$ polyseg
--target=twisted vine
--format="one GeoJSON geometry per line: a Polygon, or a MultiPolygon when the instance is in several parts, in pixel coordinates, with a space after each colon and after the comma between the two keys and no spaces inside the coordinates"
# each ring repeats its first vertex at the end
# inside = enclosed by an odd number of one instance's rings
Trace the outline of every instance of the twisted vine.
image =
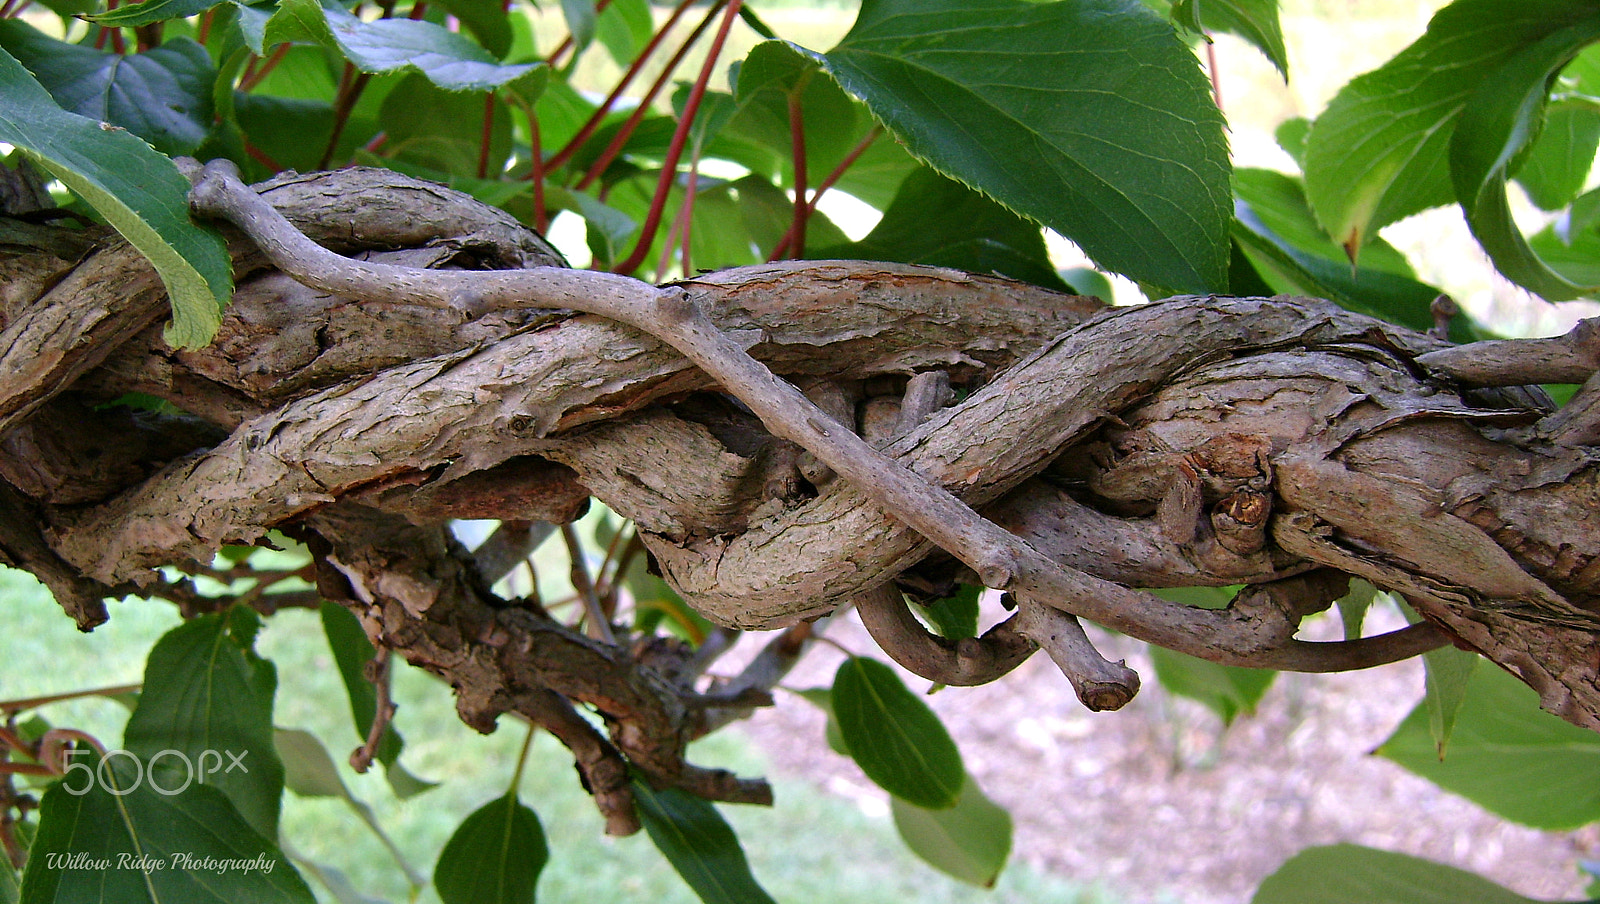
{"type": "Polygon", "coordinates": [[[213,348],[174,354],[158,342],[160,304],[137,275],[124,295],[94,295],[77,272],[143,271],[131,253],[111,245],[36,300],[4,309],[9,369],[1,379],[0,556],[39,575],[85,628],[105,618],[101,597],[159,581],[154,569],[285,529],[314,551],[319,593],[356,611],[374,640],[452,682],[464,720],[486,731],[501,712],[520,711],[568,744],[613,833],[636,830],[627,768],[716,800],[767,800],[765,785],[686,764],[686,743],[756,705],[805,647],[808,621],[852,602],[884,651],[916,673],[949,685],[989,682],[1043,647],[1091,709],[1117,709],[1137,691],[1138,675],[1096,653],[1078,617],[1219,663],[1317,672],[1369,667],[1452,642],[1483,652],[1535,688],[1550,711],[1600,729],[1593,646],[1600,619],[1600,524],[1594,523],[1597,328],[1586,324],[1564,339],[1457,347],[1309,299],[1181,298],[1127,310],[1000,280],[928,268],[830,262],[748,267],[660,288],[610,274],[565,269],[547,246],[503,217],[436,188],[356,171],[282,180],[257,193],[216,163],[196,172],[195,211],[234,223],[241,291],[213,348]],[[661,573],[704,615],[729,628],[790,628],[728,686],[696,689],[718,639],[694,657],[634,651],[578,634],[529,601],[502,600],[489,591],[527,534],[467,554],[446,531],[450,517],[569,523],[593,495],[635,522],[661,573]],[[1299,621],[1342,596],[1350,575],[1403,594],[1425,621],[1394,633],[1329,644],[1296,640],[1299,621]],[[1018,612],[983,637],[953,642],[929,634],[907,611],[902,592],[959,580],[1005,590],[1018,612]],[[85,424],[81,405],[135,388],[170,399],[192,415],[85,424]],[[383,216],[340,199],[376,193],[426,198],[440,215],[397,235],[383,216]],[[1173,604],[1138,587],[1246,585],[1226,610],[1173,604]],[[1560,410],[1535,390],[1488,388],[1580,379],[1590,383],[1560,410]],[[111,468],[100,444],[111,429],[143,438],[111,468]],[[604,736],[572,710],[577,702],[605,717],[604,736]]]}

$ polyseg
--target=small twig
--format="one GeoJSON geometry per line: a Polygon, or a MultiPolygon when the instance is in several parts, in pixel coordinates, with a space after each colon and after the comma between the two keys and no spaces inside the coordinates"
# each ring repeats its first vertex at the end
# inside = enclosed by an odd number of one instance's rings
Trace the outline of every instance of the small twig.
{"type": "Polygon", "coordinates": [[[604,819],[606,834],[614,836],[624,836],[636,833],[640,825],[630,784],[628,764],[616,747],[583,718],[566,698],[550,690],[538,689],[518,696],[515,709],[537,725],[549,731],[572,753],[578,770],[604,819]]]}
{"type": "Polygon", "coordinates": [[[806,197],[807,183],[807,170],[804,119],[802,101],[806,81],[802,79],[789,93],[787,100],[793,167],[794,196],[792,221],[789,232],[791,237],[792,257],[803,258],[805,254],[805,237],[809,208],[806,197]]]}
{"type": "Polygon", "coordinates": [[[1588,379],[1580,390],[1557,411],[1541,420],[1535,427],[1539,434],[1560,445],[1573,446],[1593,445],[1600,442],[1600,371],[1588,379]]]}
{"type": "Polygon", "coordinates": [[[685,197],[678,214],[678,240],[680,247],[680,271],[684,279],[693,277],[692,262],[693,215],[697,198],[701,148],[697,145],[692,156],[686,180],[685,197]]]}
{"type": "Polygon", "coordinates": [[[136,51],[142,53],[160,45],[162,41],[163,23],[156,22],[140,26],[135,26],[133,30],[136,40],[136,51]]]}
{"type": "Polygon", "coordinates": [[[284,167],[270,156],[245,139],[244,146],[246,154],[269,171],[275,173],[283,171],[284,167]]]}
{"type": "Polygon", "coordinates": [[[288,41],[280,44],[265,58],[256,58],[251,61],[240,81],[236,90],[245,93],[250,92],[273,71],[286,55],[292,45],[288,41]]]}
{"type": "Polygon", "coordinates": [[[1469,386],[1482,387],[1527,385],[1543,383],[1584,383],[1600,369],[1600,318],[1589,318],[1579,322],[1565,335],[1544,339],[1490,340],[1449,347],[1417,356],[1416,363],[1469,386]]]}
{"type": "Polygon", "coordinates": [[[525,105],[524,109],[527,115],[530,140],[530,179],[532,183],[534,227],[541,235],[548,231],[549,221],[546,205],[546,190],[545,181],[547,168],[542,158],[542,142],[540,128],[536,114],[531,105],[525,105]]]}
{"type": "Polygon", "coordinates": [[[989,683],[1011,672],[1035,652],[1036,646],[1013,625],[1014,618],[992,628],[981,638],[970,638],[954,641],[929,633],[911,612],[898,589],[890,582],[857,598],[856,607],[871,638],[891,659],[914,674],[939,684],[954,686],[974,686],[989,683]]]}
{"type": "Polygon", "coordinates": [[[570,524],[562,524],[560,530],[568,551],[571,564],[570,574],[573,585],[584,605],[586,617],[587,634],[609,645],[616,645],[616,640],[609,621],[601,607],[584,556],[580,541],[570,524]]]}
{"type": "Polygon", "coordinates": [[[598,571],[596,595],[604,612],[614,614],[620,589],[629,563],[638,550],[644,549],[642,542],[630,525],[625,524],[610,540],[598,571]]]}
{"type": "MultiPolygon", "coordinates": [[[[830,616],[810,622],[802,622],[790,627],[768,642],[739,674],[719,686],[718,693],[740,699],[747,693],[755,692],[770,694],[801,659],[808,646],[815,641],[832,643],[820,634],[830,622],[830,616]]],[[[709,734],[732,722],[748,717],[754,710],[754,705],[744,705],[708,709],[701,714],[695,726],[696,737],[709,734]]],[[[698,651],[691,664],[703,671],[738,638],[740,632],[724,629],[732,640],[711,655],[702,657],[698,651]]]]}
{"type": "MultiPolygon", "coordinates": [[[[31,796],[18,794],[10,777],[0,777],[0,844],[12,869],[20,871],[26,866],[27,852],[17,835],[17,824],[37,803],[31,796]]],[[[0,757],[1,765],[4,757],[0,757]]]]}
{"type": "Polygon", "coordinates": [[[518,565],[526,561],[538,546],[555,531],[555,525],[546,522],[504,521],[473,553],[474,567],[485,586],[491,586],[500,581],[518,565]]]}
{"type": "Polygon", "coordinates": [[[66,728],[56,728],[45,732],[37,744],[35,758],[50,770],[51,775],[64,775],[67,767],[64,755],[64,749],[70,742],[81,741],[90,745],[103,759],[106,754],[106,748],[97,738],[81,730],[66,728]]]}
{"type": "Polygon", "coordinates": [[[34,746],[22,740],[12,725],[0,725],[0,746],[24,753],[33,758],[34,746]]]}
{"type": "Polygon", "coordinates": [[[1203,37],[1206,44],[1207,60],[1207,68],[1213,92],[1214,105],[1220,110],[1224,109],[1217,54],[1215,44],[1210,35],[1206,33],[1203,37]]]}
{"type": "Polygon", "coordinates": [[[373,684],[376,694],[376,704],[374,717],[364,744],[351,753],[349,763],[357,773],[366,773],[377,754],[379,747],[397,709],[391,697],[392,651],[386,648],[380,648],[373,659],[366,666],[366,677],[373,684]]]}
{"type": "Polygon", "coordinates": [[[743,632],[737,629],[718,626],[710,632],[695,650],[692,656],[684,663],[679,672],[687,680],[692,680],[701,676],[723,655],[733,648],[743,636],[743,632]]]}
{"type": "Polygon", "coordinates": [[[1454,318],[1460,315],[1461,310],[1458,304],[1447,294],[1440,294],[1430,303],[1430,310],[1433,320],[1433,327],[1427,332],[1430,336],[1443,341],[1449,341],[1450,325],[1454,318]]]}
{"type": "Polygon", "coordinates": [[[482,179],[488,178],[488,169],[495,108],[495,92],[491,91],[486,93],[483,117],[480,135],[480,144],[477,165],[477,178],[482,179]]]}
{"type": "Polygon", "coordinates": [[[1016,632],[1032,641],[1045,651],[1069,680],[1083,705],[1092,711],[1119,710],[1134,697],[1140,686],[1139,676],[1122,661],[1113,663],[1105,659],[1092,644],[1075,616],[1027,599],[1020,599],[1018,605],[1016,632]]]}
{"type": "Polygon", "coordinates": [[[333,107],[333,126],[326,146],[318,164],[318,169],[326,169],[330,164],[355,105],[371,78],[371,74],[364,72],[357,72],[352,64],[346,63],[345,69],[333,107]]]}
{"type": "MultiPolygon", "coordinates": [[[[0,701],[0,714],[8,717],[12,714],[38,708],[52,703],[88,697],[107,697],[136,692],[142,690],[142,684],[128,684],[122,685],[66,692],[38,697],[0,701]]],[[[4,735],[5,729],[0,728],[0,743],[6,743],[11,740],[4,735]]]]}

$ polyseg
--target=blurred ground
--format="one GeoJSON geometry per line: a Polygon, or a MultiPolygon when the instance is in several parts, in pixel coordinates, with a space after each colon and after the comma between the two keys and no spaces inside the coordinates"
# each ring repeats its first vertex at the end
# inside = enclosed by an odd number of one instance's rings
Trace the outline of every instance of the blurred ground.
{"type": "MultiPolygon", "coordinates": [[[[1017,824],[1014,856],[1076,882],[1103,882],[1115,898],[1131,904],[1245,904],[1262,879],[1303,847],[1345,841],[1417,855],[1480,873],[1522,894],[1544,899],[1579,900],[1584,883],[1575,861],[1600,854],[1600,834],[1594,826],[1569,834],[1544,833],[1512,825],[1378,757],[1368,755],[1422,697],[1422,665],[1415,660],[1365,672],[1328,676],[1282,675],[1257,711],[1222,734],[1220,721],[1201,707],[1162,692],[1137,642],[1121,638],[1096,638],[1110,658],[1126,657],[1146,680],[1138,698],[1120,713],[1089,713],[1077,702],[1065,680],[1044,656],[1036,656],[1014,674],[985,688],[943,690],[929,700],[956,737],[970,771],[989,795],[1010,810],[1017,824]]],[[[780,694],[778,705],[741,728],[770,760],[777,775],[813,782],[821,793],[850,799],[893,834],[884,797],[849,761],[828,751],[820,712],[791,694],[780,694]]],[[[827,686],[840,655],[819,649],[785,686],[827,686]]],[[[863,654],[874,647],[852,616],[828,629],[828,636],[863,654]]],[[[922,691],[928,682],[908,677],[911,688],[922,691]]]]}

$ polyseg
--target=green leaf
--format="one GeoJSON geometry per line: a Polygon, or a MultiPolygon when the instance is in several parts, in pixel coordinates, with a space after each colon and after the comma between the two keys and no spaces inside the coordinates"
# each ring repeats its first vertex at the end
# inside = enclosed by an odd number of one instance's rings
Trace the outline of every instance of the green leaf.
{"type": "Polygon", "coordinates": [[[1059,275],[1067,284],[1070,291],[1080,295],[1097,297],[1104,301],[1111,302],[1115,297],[1111,281],[1103,274],[1091,268],[1077,267],[1062,270],[1059,275]]]}
{"type": "Polygon", "coordinates": [[[1231,33],[1250,43],[1262,52],[1287,81],[1288,75],[1288,58],[1280,21],[1278,0],[1185,0],[1198,4],[1201,22],[1207,30],[1231,33]]]}
{"type": "MultiPolygon", "coordinates": [[[[1264,235],[1271,236],[1287,249],[1305,255],[1312,255],[1339,266],[1343,272],[1350,273],[1352,268],[1342,249],[1319,228],[1307,201],[1302,181],[1295,177],[1267,169],[1242,168],[1235,171],[1235,189],[1238,199],[1249,206],[1250,225],[1264,235]]],[[[1415,275],[1405,256],[1381,238],[1371,242],[1363,252],[1360,268],[1350,280],[1355,285],[1361,272],[1374,270],[1410,278],[1415,275]]]]}
{"type": "Polygon", "coordinates": [[[642,780],[635,779],[631,786],[638,803],[641,820],[652,841],[701,900],[707,904],[774,904],[773,900],[755,879],[737,837],[712,804],[677,789],[655,790],[642,780]]]}
{"type": "Polygon", "coordinates": [[[505,5],[499,0],[440,0],[439,5],[457,18],[476,38],[485,49],[498,58],[505,58],[512,45],[512,30],[505,5]]]}
{"type": "Polygon", "coordinates": [[[1432,324],[1431,304],[1439,291],[1412,278],[1410,267],[1401,254],[1380,239],[1370,243],[1358,270],[1343,258],[1343,252],[1316,227],[1298,179],[1268,170],[1242,169],[1235,173],[1237,196],[1234,236],[1252,265],[1276,292],[1326,298],[1350,310],[1366,313],[1418,329],[1429,329],[1432,324]]]}
{"type": "Polygon", "coordinates": [[[1568,300],[1600,291],[1600,285],[1581,285],[1553,269],[1532,250],[1511,215],[1506,180],[1515,160],[1539,131],[1551,79],[1586,45],[1600,39],[1600,10],[1592,9],[1590,17],[1549,34],[1509,57],[1487,76],[1470,99],[1451,140],[1449,159],[1453,184],[1471,230],[1503,276],[1551,301],[1568,300]]]}
{"type": "Polygon", "coordinates": [[[300,797],[333,797],[348,798],[350,794],[338,772],[338,768],[321,742],[314,734],[301,730],[277,729],[274,736],[275,748],[285,770],[285,787],[300,797]]]}
{"type": "Polygon", "coordinates": [[[782,163],[773,170],[750,167],[793,188],[792,142],[789,117],[789,96],[799,93],[805,139],[808,188],[813,189],[842,162],[874,125],[866,108],[846,94],[833,79],[824,76],[816,59],[784,42],[770,41],[757,45],[738,66],[735,97],[737,107],[721,135],[769,148],[782,163]]]}
{"type": "Polygon", "coordinates": [[[220,324],[222,307],[232,297],[232,264],[219,233],[194,225],[188,217],[187,196],[190,185],[170,160],[130,133],[61,110],[42,86],[8,53],[0,49],[0,140],[25,152],[102,215],[131,244],[149,259],[167,288],[175,316],[164,337],[174,347],[198,347],[210,342],[220,324]]]}
{"type": "Polygon", "coordinates": [[[1540,257],[1576,281],[1592,284],[1600,284],[1600,232],[1595,229],[1600,223],[1600,188],[1584,194],[1574,201],[1552,225],[1546,227],[1532,237],[1529,244],[1540,257]]]}
{"type": "Polygon", "coordinates": [[[0,904],[17,904],[20,898],[20,874],[7,862],[0,862],[0,904]]]}
{"type": "Polygon", "coordinates": [[[1162,588],[1153,590],[1156,595],[1170,601],[1200,608],[1216,610],[1224,609],[1230,606],[1238,588],[1234,587],[1197,587],[1162,588]]]}
{"type": "MultiPolygon", "coordinates": [[[[238,0],[232,0],[227,6],[223,7],[221,25],[225,28],[232,27],[237,29],[239,38],[252,53],[258,56],[263,55],[265,48],[265,29],[272,16],[276,11],[276,7],[260,7],[248,6],[238,0]]],[[[227,87],[232,88],[234,82],[229,82],[227,87]]]]}
{"type": "Polygon", "coordinates": [[[42,0],[41,5],[65,19],[93,12],[100,8],[100,0],[42,0]]]}
{"type": "Polygon", "coordinates": [[[849,35],[819,60],[846,90],[858,97],[920,158],[939,170],[1075,241],[1099,265],[1142,281],[1193,293],[1226,289],[1229,250],[1229,167],[1222,119],[1194,57],[1168,24],[1132,0],[1090,0],[1038,4],[1015,0],[866,0],[849,35]]]}
{"type": "Polygon", "coordinates": [[[1550,104],[1546,112],[1544,124],[1515,177],[1534,204],[1547,211],[1556,211],[1571,203],[1583,189],[1600,144],[1600,109],[1589,99],[1564,99],[1550,104]]]}
{"type": "Polygon", "coordinates": [[[1600,736],[1539,710],[1536,693],[1499,668],[1477,668],[1468,681],[1466,697],[1458,709],[1446,759],[1440,761],[1427,704],[1419,704],[1376,752],[1405,768],[1508,819],[1539,828],[1564,831],[1600,819],[1600,736]]]}
{"type": "Polygon", "coordinates": [[[22,882],[22,904],[155,904],[234,904],[245,900],[262,904],[314,904],[312,893],[279,850],[253,830],[215,785],[194,783],[177,793],[160,793],[120,754],[103,763],[77,758],[70,773],[43,796],[39,829],[22,882]],[[60,866],[81,861],[82,869],[60,866]],[[92,784],[84,779],[92,773],[97,777],[92,784]]]}
{"type": "Polygon", "coordinates": [[[1595,7],[1585,0],[1458,0],[1434,16],[1425,35],[1378,69],[1354,79],[1343,88],[1311,127],[1304,165],[1308,196],[1322,226],[1353,258],[1383,225],[1453,200],[1446,154],[1458,117],[1487,74],[1523,48],[1568,25],[1595,15],[1595,7]]]}
{"type": "Polygon", "coordinates": [[[407,19],[381,19],[367,23],[347,12],[333,0],[321,5],[315,0],[279,0],[278,9],[266,26],[264,43],[268,45],[286,41],[315,43],[338,50],[349,62],[362,72],[385,73],[409,69],[420,73],[440,88],[453,91],[490,91],[527,79],[543,77],[544,63],[509,65],[500,63],[493,55],[465,38],[434,23],[407,19]]]}
{"type": "Polygon", "coordinates": [[[1295,162],[1297,166],[1303,167],[1307,143],[1312,125],[1312,121],[1304,117],[1291,117],[1278,125],[1274,132],[1275,141],[1295,162]]]}
{"type": "Polygon", "coordinates": [[[202,616],[172,629],[158,641],[148,656],[141,697],[125,728],[124,746],[167,786],[181,785],[189,778],[224,792],[251,826],[265,838],[276,838],[279,808],[284,782],[284,769],[273,746],[272,709],[277,677],[272,663],[241,647],[229,633],[223,614],[202,616]]]}
{"type": "Polygon", "coordinates": [[[1348,844],[1306,848],[1265,879],[1251,900],[1251,904],[1465,904],[1539,904],[1472,873],[1410,856],[1348,844]]]}
{"type": "Polygon", "coordinates": [[[1344,640],[1356,640],[1362,636],[1365,617],[1377,597],[1378,589],[1363,579],[1355,579],[1351,581],[1349,591],[1334,604],[1338,607],[1344,631],[1344,640]]]}
{"type": "Polygon", "coordinates": [[[748,5],[742,5],[739,10],[740,19],[763,39],[770,40],[777,38],[774,32],[748,5]]]}
{"type": "Polygon", "coordinates": [[[1425,674],[1425,703],[1428,709],[1430,732],[1435,742],[1438,758],[1444,760],[1459,710],[1465,701],[1470,680],[1481,658],[1475,653],[1447,645],[1424,654],[1425,674]]]}
{"type": "MultiPolygon", "coordinates": [[[[729,184],[702,174],[698,177],[690,228],[691,266],[697,270],[721,269],[760,262],[766,258],[755,254],[756,248],[745,226],[740,203],[729,184]]],[[[682,190],[675,190],[669,198],[669,211],[687,202],[682,190]]]]}
{"type": "Polygon", "coordinates": [[[632,63],[637,55],[653,36],[655,28],[649,0],[613,0],[599,16],[595,23],[595,37],[619,66],[625,67],[632,63]]]}
{"type": "MultiPolygon", "coordinates": [[[[252,93],[236,95],[235,115],[238,125],[254,147],[281,166],[297,169],[314,170],[332,133],[334,117],[331,105],[322,102],[252,93]]],[[[347,126],[347,132],[365,131],[359,123],[351,121],[347,126]]]]}
{"type": "Polygon", "coordinates": [[[849,750],[844,742],[833,707],[831,688],[819,688],[800,689],[797,693],[804,699],[821,709],[826,714],[825,740],[831,751],[842,756],[850,756],[849,750]]]}
{"type": "MultiPolygon", "coordinates": [[[[763,177],[752,173],[733,182],[730,186],[737,194],[742,225],[751,242],[759,249],[772,249],[792,225],[793,201],[789,195],[763,177]]],[[[807,220],[807,255],[816,256],[813,250],[849,244],[849,237],[820,211],[815,211],[807,220]]]]}
{"type": "Polygon", "coordinates": [[[889,667],[878,661],[851,656],[836,671],[831,698],[842,736],[850,754],[868,777],[885,790],[916,805],[932,809],[945,809],[956,805],[966,775],[958,748],[936,715],[913,693],[889,667]]]}
{"type": "Polygon", "coordinates": [[[638,223],[625,213],[599,200],[590,194],[553,187],[547,190],[546,200],[552,207],[574,211],[584,219],[587,226],[588,244],[598,261],[608,263],[626,253],[628,243],[638,231],[638,223]]]}
{"type": "Polygon", "coordinates": [[[1240,714],[1251,714],[1278,674],[1272,670],[1243,668],[1221,665],[1153,645],[1150,651],[1160,683],[1170,692],[1191,698],[1217,713],[1225,725],[1230,725],[1240,714]]]}
{"type": "Polygon", "coordinates": [[[859,259],[944,266],[979,273],[991,273],[1064,291],[1067,287],[1050,262],[1040,228],[979,193],[924,167],[908,176],[878,224],[862,241],[841,246],[808,250],[808,256],[820,259],[859,259]]]}
{"type": "Polygon", "coordinates": [[[992,888],[1008,860],[1011,849],[1013,824],[1009,813],[984,795],[974,779],[968,775],[958,800],[952,808],[940,810],[925,809],[891,797],[891,810],[897,830],[909,849],[932,866],[961,881],[984,888],[992,888]]]}
{"type": "MultiPolygon", "coordinates": [[[[1175,0],[1166,6],[1165,14],[1180,29],[1193,35],[1203,35],[1205,26],[1200,22],[1200,13],[1198,0],[1175,0]]],[[[1146,6],[1158,12],[1162,12],[1161,6],[1166,0],[1146,0],[1146,6]]]]}
{"type": "MultiPolygon", "coordinates": [[[[485,113],[485,99],[483,94],[446,91],[419,74],[413,73],[406,76],[390,91],[381,108],[378,124],[389,135],[383,149],[386,155],[448,173],[477,174],[479,168],[485,113]]],[[[501,173],[511,152],[511,117],[506,105],[496,103],[490,109],[489,148],[484,161],[488,176],[501,173]]]]}
{"type": "Polygon", "coordinates": [[[0,20],[0,44],[22,63],[65,111],[127,129],[163,153],[173,155],[192,153],[206,137],[213,121],[212,89],[217,73],[205,49],[188,38],[175,38],[142,54],[120,55],[51,39],[20,20],[0,20]]]}
{"type": "Polygon", "coordinates": [[[955,594],[919,605],[918,607],[929,623],[940,636],[954,640],[978,636],[979,601],[984,588],[974,585],[961,585],[955,594]]]}
{"type": "Polygon", "coordinates": [[[105,27],[135,27],[173,19],[179,19],[200,14],[226,0],[145,0],[145,1],[96,14],[84,16],[86,20],[105,27]]]}
{"type": "Polygon", "coordinates": [[[519,802],[515,794],[510,792],[470,814],[460,825],[441,851],[434,872],[434,884],[444,904],[514,904],[535,901],[538,877],[549,858],[548,845],[540,822],[534,811],[519,802]]]}
{"type": "Polygon", "coordinates": [[[592,41],[594,37],[597,19],[596,0],[561,0],[561,7],[576,50],[581,53],[592,41]]]}
{"type": "MultiPolygon", "coordinates": [[[[305,731],[280,729],[275,732],[275,748],[285,768],[285,786],[299,796],[308,798],[329,797],[341,799],[367,826],[391,853],[411,884],[420,887],[424,882],[402,855],[379,823],[371,807],[350,792],[331,756],[317,737],[305,731]]],[[[329,874],[329,868],[313,863],[309,867],[317,879],[325,884],[342,882],[342,876],[329,874]]],[[[395,786],[393,772],[401,769],[397,763],[390,767],[390,785],[395,786]]],[[[396,789],[397,797],[408,797],[396,789]]]]}

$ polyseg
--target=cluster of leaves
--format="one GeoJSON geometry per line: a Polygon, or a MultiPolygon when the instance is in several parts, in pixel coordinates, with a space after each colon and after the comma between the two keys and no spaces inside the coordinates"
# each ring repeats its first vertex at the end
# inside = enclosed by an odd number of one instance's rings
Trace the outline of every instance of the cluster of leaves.
{"type": "MultiPolygon", "coordinates": [[[[536,33],[530,8],[497,0],[267,0],[151,0],[131,5],[64,0],[8,0],[0,5],[0,141],[14,147],[148,256],[171,291],[173,346],[208,343],[232,288],[220,237],[188,219],[176,156],[230,157],[254,177],[361,162],[447,182],[542,229],[559,214],[581,221],[594,267],[661,278],[782,257],[845,257],[945,265],[1104,294],[1104,277],[1089,270],[1058,274],[1045,251],[1044,228],[1071,239],[1103,269],[1132,278],[1147,292],[1306,293],[1415,327],[1428,327],[1436,294],[1378,234],[1383,226],[1430,207],[1458,202],[1488,255],[1506,277],[1552,300],[1590,295],[1600,283],[1600,194],[1585,190],[1600,137],[1600,5],[1590,0],[1456,0],[1402,54],[1346,86],[1317,120],[1285,122],[1278,137],[1304,173],[1231,168],[1224,125],[1193,51],[1207,30],[1239,34],[1290,76],[1276,0],[864,0],[850,33],[826,52],[783,42],[740,0],[652,9],[647,0],[563,0],[558,34],[536,33]],[[884,213],[871,234],[852,242],[817,206],[826,191],[843,191],[884,213]],[[604,96],[580,88],[578,61],[606,55],[623,71],[604,96]],[[1529,238],[1513,220],[1511,181],[1554,222],[1529,238]],[[736,62],[723,52],[735,26],[768,38],[736,62]],[[651,62],[663,73],[641,88],[651,62]]],[[[198,872],[133,872],[138,888],[91,891],[41,855],[81,850],[277,857],[281,871],[228,874],[225,899],[305,901],[311,894],[275,846],[282,789],[353,800],[314,737],[272,730],[273,667],[252,653],[253,615],[198,618],[157,646],[124,745],[130,752],[195,754],[234,741],[268,762],[244,781],[217,780],[170,797],[135,788],[128,764],[102,759],[89,794],[47,793],[21,900],[205,900],[198,872]],[[205,825],[209,842],[181,829],[205,825]]],[[[1548,721],[1498,675],[1445,655],[1430,661],[1429,698],[1384,747],[1385,754],[1502,814],[1536,825],[1564,828],[1597,819],[1591,736],[1548,721]],[[1547,790],[1492,780],[1522,755],[1547,790]]],[[[1009,853],[1009,819],[982,795],[928,709],[881,665],[852,657],[818,701],[831,709],[834,745],[894,795],[896,823],[913,849],[960,879],[990,884],[1009,853]]],[[[511,791],[468,818],[442,853],[433,881],[444,900],[531,900],[546,847],[537,819],[511,791]]],[[[731,833],[709,803],[637,786],[648,832],[705,900],[764,900],[731,833]]],[[[1226,721],[1253,708],[1272,678],[1158,653],[1162,681],[1215,707],[1226,721]]],[[[1308,852],[1263,887],[1257,901],[1302,900],[1307,881],[1326,891],[1391,856],[1339,847],[1308,852]]],[[[361,672],[373,653],[346,614],[330,606],[323,615],[363,738],[380,708],[361,672]]],[[[641,619],[700,641],[704,627],[668,592],[641,593],[641,619]]],[[[925,612],[947,637],[973,633],[975,605],[967,598],[925,612]]],[[[1382,900],[1425,901],[1424,886],[1452,887],[1432,865],[1409,863],[1388,873],[1426,877],[1382,900]]],[[[391,733],[376,752],[398,795],[425,789],[398,766],[402,740],[391,733]]],[[[335,872],[301,863],[339,898],[357,900],[335,872]]],[[[18,898],[15,875],[0,869],[0,901],[18,898]]],[[[16,736],[24,746],[47,733],[41,722],[16,736]]],[[[1348,887],[1344,900],[1379,900],[1378,892],[1348,887]]]]}

